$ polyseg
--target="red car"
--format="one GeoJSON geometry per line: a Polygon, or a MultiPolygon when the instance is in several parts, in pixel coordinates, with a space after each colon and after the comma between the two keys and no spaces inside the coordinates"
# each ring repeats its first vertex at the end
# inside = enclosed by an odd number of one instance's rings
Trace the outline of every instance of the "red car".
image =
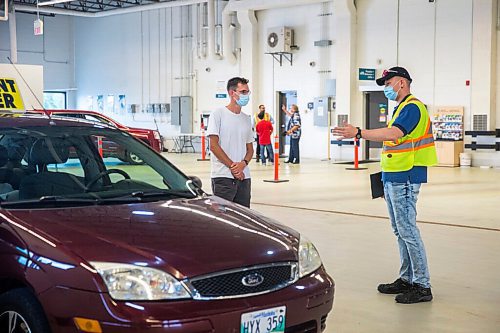
{"type": "MultiPolygon", "coordinates": [[[[129,127],[121,124],[109,117],[99,112],[82,110],[33,110],[28,113],[48,114],[58,116],[70,117],[95,121],[113,126],[121,130],[129,133],[149,146],[154,150],[158,152],[163,151],[163,145],[160,133],[156,130],[129,127]]],[[[134,155],[126,154],[121,159],[128,162],[140,164],[143,163],[134,155]]]]}
{"type": "Polygon", "coordinates": [[[120,333],[317,333],[324,330],[327,316],[333,307],[334,282],[325,270],[315,246],[298,232],[254,211],[203,192],[198,177],[188,177],[163,157],[125,132],[93,122],[56,117],[50,119],[36,114],[16,117],[0,117],[0,332],[66,333],[89,332],[120,333]],[[117,146],[126,147],[143,161],[142,165],[122,164],[114,157],[101,157],[95,137],[101,137],[117,146]]]}

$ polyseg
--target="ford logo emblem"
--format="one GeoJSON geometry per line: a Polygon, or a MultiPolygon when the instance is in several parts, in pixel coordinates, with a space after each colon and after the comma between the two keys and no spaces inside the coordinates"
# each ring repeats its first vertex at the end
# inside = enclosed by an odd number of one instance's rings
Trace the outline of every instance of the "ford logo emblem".
{"type": "Polygon", "coordinates": [[[243,277],[242,281],[241,281],[244,286],[251,287],[255,287],[259,285],[264,281],[264,277],[261,275],[257,273],[253,273],[243,277]]]}

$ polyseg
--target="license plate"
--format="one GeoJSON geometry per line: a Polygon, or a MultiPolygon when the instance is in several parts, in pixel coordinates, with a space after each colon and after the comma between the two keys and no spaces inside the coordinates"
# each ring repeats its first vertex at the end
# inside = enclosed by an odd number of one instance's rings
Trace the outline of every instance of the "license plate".
{"type": "Polygon", "coordinates": [[[278,307],[251,312],[242,314],[241,319],[241,324],[240,333],[284,333],[285,329],[286,306],[278,307]]]}

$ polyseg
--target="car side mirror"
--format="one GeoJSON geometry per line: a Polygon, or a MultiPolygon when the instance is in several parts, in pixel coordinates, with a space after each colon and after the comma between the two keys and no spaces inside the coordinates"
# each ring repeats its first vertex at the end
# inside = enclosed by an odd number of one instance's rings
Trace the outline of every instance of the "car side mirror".
{"type": "Polygon", "coordinates": [[[188,176],[188,177],[197,188],[202,189],[202,182],[200,178],[196,176],[188,176]]]}

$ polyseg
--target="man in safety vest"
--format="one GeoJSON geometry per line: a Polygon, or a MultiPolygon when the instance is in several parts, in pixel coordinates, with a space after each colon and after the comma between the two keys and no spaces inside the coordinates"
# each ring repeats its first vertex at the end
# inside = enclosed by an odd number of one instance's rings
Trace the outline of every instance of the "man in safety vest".
{"type": "Polygon", "coordinates": [[[260,106],[259,104],[259,111],[254,114],[252,121],[252,127],[254,130],[256,137],[257,146],[256,147],[256,160],[257,164],[260,160],[261,156],[261,151],[259,143],[259,135],[257,134],[256,127],[258,123],[262,120],[270,121],[272,125],[273,123],[274,125],[274,120],[270,114],[266,112],[266,110],[265,106],[261,104],[260,106]],[[261,119],[259,116],[260,114],[262,117],[261,119]]]}
{"type": "Polygon", "coordinates": [[[416,204],[421,184],[427,182],[427,167],[436,165],[437,159],[430,118],[425,105],[410,93],[410,85],[412,80],[407,70],[401,67],[394,67],[384,71],[382,77],[376,80],[377,84],[384,87],[384,93],[387,98],[398,103],[391,120],[386,128],[363,130],[349,124],[334,129],[334,134],[346,138],[355,138],[383,142],[381,163],[385,197],[393,230],[397,238],[400,252],[401,265],[398,279],[392,283],[378,285],[378,291],[385,294],[397,294],[395,301],[406,304],[431,301],[433,297],[431,291],[430,279],[425,250],[416,221],[416,204]]]}

